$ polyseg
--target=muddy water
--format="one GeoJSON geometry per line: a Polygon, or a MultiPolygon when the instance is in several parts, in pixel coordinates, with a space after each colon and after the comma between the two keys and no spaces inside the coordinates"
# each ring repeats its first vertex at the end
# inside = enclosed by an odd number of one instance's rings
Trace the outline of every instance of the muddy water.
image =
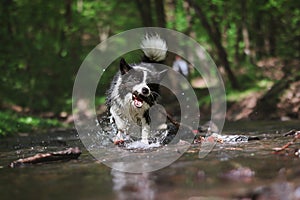
{"type": "MultiPolygon", "coordinates": [[[[277,155],[273,154],[272,148],[281,146],[292,139],[292,137],[284,137],[283,133],[293,129],[300,129],[300,122],[239,122],[239,123],[226,123],[223,134],[242,134],[250,136],[257,136],[261,139],[239,144],[217,144],[211,153],[202,159],[198,158],[199,145],[194,145],[174,163],[160,170],[149,173],[139,174],[124,173],[111,169],[100,163],[87,152],[74,131],[56,131],[43,134],[35,134],[28,136],[21,136],[9,138],[0,138],[0,199],[136,199],[242,199],[260,197],[266,199],[300,199],[300,159],[291,155],[277,155]],[[83,152],[79,159],[66,162],[59,162],[31,165],[14,169],[7,167],[10,162],[19,158],[30,156],[40,152],[55,151],[79,145],[83,152]]],[[[290,148],[299,148],[300,141],[294,145],[290,148]]]]}

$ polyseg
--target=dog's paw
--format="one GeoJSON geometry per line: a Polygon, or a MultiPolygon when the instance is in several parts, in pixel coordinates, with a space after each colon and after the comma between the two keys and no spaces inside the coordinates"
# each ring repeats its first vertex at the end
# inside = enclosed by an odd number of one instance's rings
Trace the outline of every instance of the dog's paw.
{"type": "Polygon", "coordinates": [[[123,140],[114,140],[114,144],[119,146],[124,144],[125,141],[123,140]]]}
{"type": "Polygon", "coordinates": [[[115,135],[112,139],[113,143],[116,145],[124,144],[125,140],[128,139],[126,135],[120,131],[118,131],[117,135],[115,135]]]}

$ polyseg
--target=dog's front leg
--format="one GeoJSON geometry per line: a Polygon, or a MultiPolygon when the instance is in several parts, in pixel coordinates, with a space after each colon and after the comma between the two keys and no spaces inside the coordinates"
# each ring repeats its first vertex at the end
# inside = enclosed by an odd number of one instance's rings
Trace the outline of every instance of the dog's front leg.
{"type": "Polygon", "coordinates": [[[141,141],[146,144],[149,144],[148,139],[148,137],[150,133],[150,125],[145,121],[147,120],[142,120],[142,139],[141,141]]]}
{"type": "Polygon", "coordinates": [[[115,137],[112,138],[113,142],[116,144],[123,143],[126,138],[126,125],[125,121],[121,118],[119,113],[117,112],[118,110],[114,107],[113,106],[110,110],[111,115],[110,118],[110,123],[114,123],[115,124],[117,129],[117,133],[115,137]]]}

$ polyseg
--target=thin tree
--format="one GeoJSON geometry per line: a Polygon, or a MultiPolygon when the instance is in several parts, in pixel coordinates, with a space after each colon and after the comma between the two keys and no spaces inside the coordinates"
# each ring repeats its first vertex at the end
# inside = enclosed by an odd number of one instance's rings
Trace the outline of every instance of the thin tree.
{"type": "Polygon", "coordinates": [[[157,26],[160,27],[166,27],[166,19],[165,15],[164,0],[155,0],[155,9],[157,17],[157,26]]]}
{"type": "Polygon", "coordinates": [[[153,22],[151,8],[151,0],[135,0],[136,6],[137,4],[137,9],[139,12],[140,13],[143,24],[145,27],[149,27],[153,26],[153,22]]]}
{"type": "Polygon", "coordinates": [[[203,27],[206,29],[212,41],[216,47],[217,49],[218,56],[228,76],[229,82],[230,80],[231,85],[234,89],[238,89],[239,87],[237,80],[230,67],[229,61],[228,60],[226,51],[221,42],[222,39],[218,24],[215,19],[211,19],[211,23],[210,25],[209,21],[204,13],[198,4],[196,4],[194,0],[187,0],[190,6],[194,9],[195,13],[199,18],[203,27]]]}

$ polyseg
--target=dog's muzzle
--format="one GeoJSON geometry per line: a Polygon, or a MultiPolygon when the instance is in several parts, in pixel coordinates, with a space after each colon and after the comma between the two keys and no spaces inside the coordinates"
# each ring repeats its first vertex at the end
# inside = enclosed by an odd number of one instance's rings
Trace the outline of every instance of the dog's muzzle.
{"type": "Polygon", "coordinates": [[[139,91],[134,91],[132,94],[132,99],[134,103],[135,107],[140,108],[143,106],[145,99],[146,101],[147,96],[149,96],[150,92],[151,91],[147,88],[145,87],[144,86],[141,90],[142,93],[137,92],[139,91]]]}

